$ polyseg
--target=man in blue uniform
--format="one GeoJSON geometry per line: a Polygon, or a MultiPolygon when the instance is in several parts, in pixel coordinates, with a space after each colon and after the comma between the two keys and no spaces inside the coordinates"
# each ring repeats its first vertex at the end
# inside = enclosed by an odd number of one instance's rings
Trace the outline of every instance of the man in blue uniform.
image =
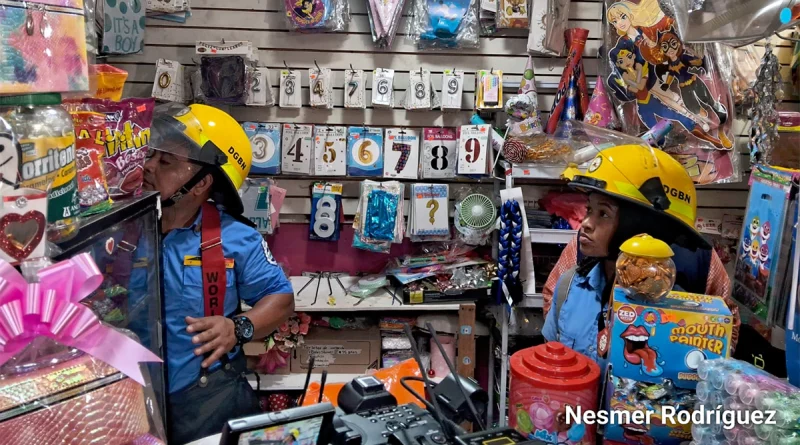
{"type": "Polygon", "coordinates": [[[220,432],[226,420],[258,412],[258,403],[254,392],[244,377],[245,361],[240,346],[244,343],[270,334],[294,312],[294,294],[290,283],[272,256],[266,242],[241,214],[243,210],[238,190],[249,173],[252,154],[249,140],[238,123],[221,110],[203,105],[168,104],[157,107],[152,127],[151,151],[144,170],[144,189],[160,191],[162,199],[162,248],[169,398],[168,409],[170,443],[181,444],[220,432]],[[246,302],[252,309],[241,313],[240,301],[246,302]]]}

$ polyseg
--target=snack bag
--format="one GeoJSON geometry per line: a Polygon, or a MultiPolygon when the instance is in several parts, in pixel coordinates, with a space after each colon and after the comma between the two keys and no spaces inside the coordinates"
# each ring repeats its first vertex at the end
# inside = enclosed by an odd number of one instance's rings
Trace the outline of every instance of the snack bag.
{"type": "Polygon", "coordinates": [[[674,19],[662,10],[657,0],[606,0],[604,40],[606,49],[604,77],[609,94],[621,120],[623,131],[632,135],[641,135],[662,119],[672,120],[675,129],[667,136],[663,149],[682,161],[695,182],[699,184],[738,181],[738,153],[733,148],[732,124],[734,120],[732,95],[722,76],[716,52],[712,45],[685,46],[674,29],[674,19]],[[714,164],[698,171],[697,164],[701,161],[714,164]]]}
{"type": "Polygon", "coordinates": [[[103,212],[109,208],[112,204],[109,194],[102,160],[105,154],[105,115],[94,112],[79,111],[71,113],[75,127],[76,141],[76,147],[75,151],[77,172],[79,201],[84,215],[103,212]]]}
{"type": "Polygon", "coordinates": [[[132,98],[117,102],[99,99],[83,99],[79,108],[86,111],[94,111],[105,115],[105,133],[104,137],[105,151],[104,164],[109,194],[113,199],[134,194],[140,190],[143,180],[143,170],[147,152],[149,147],[150,131],[156,99],[150,98],[132,98]]]}

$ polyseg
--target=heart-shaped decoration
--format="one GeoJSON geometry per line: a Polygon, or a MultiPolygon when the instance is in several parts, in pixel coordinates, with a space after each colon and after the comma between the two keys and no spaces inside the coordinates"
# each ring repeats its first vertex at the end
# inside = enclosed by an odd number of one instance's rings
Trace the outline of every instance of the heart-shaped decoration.
{"type": "Polygon", "coordinates": [[[20,214],[12,213],[4,215],[0,220],[0,249],[16,260],[20,261],[28,257],[38,246],[42,240],[46,223],[44,214],[35,210],[20,214]]]}
{"type": "Polygon", "coordinates": [[[114,252],[115,242],[113,237],[111,237],[106,240],[105,244],[105,248],[106,252],[110,255],[114,252]]]}

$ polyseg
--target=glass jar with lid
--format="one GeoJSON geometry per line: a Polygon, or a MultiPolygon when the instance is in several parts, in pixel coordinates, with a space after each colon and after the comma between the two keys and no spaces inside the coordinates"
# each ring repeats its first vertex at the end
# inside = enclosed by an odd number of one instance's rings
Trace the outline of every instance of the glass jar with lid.
{"type": "Polygon", "coordinates": [[[664,242],[646,234],[640,234],[626,241],[620,247],[621,252],[616,263],[617,283],[632,297],[653,303],[661,301],[673,288],[676,278],[676,267],[672,259],[674,253],[670,247],[664,242]]]}
{"type": "Polygon", "coordinates": [[[57,93],[46,93],[4,97],[0,97],[0,117],[9,124],[19,145],[19,171],[18,180],[20,186],[48,191],[47,219],[48,223],[48,239],[52,242],[61,242],[73,237],[78,233],[80,207],[78,193],[77,172],[75,158],[75,136],[73,122],[69,113],[61,107],[61,95],[57,93]]]}

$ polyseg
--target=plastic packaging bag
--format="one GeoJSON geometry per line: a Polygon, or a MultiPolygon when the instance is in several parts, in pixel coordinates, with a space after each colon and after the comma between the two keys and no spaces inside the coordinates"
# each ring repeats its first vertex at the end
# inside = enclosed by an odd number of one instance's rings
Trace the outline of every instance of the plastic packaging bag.
{"type": "Polygon", "coordinates": [[[479,46],[480,28],[478,6],[478,0],[449,0],[445,2],[438,0],[414,0],[413,7],[413,19],[409,21],[408,35],[419,49],[430,49],[475,48],[479,46]]]}
{"type": "Polygon", "coordinates": [[[696,183],[702,184],[738,181],[738,153],[733,149],[732,124],[734,120],[733,102],[730,91],[721,73],[716,49],[708,45],[687,46],[673,30],[674,20],[659,7],[658,0],[645,0],[637,5],[629,2],[615,2],[608,0],[607,5],[605,33],[605,45],[608,50],[603,71],[607,89],[617,110],[624,132],[633,135],[640,135],[663,119],[673,121],[674,129],[666,138],[664,150],[676,156],[691,174],[696,172],[697,162],[709,167],[701,169],[705,174],[692,176],[696,183]]]}
{"type": "Polygon", "coordinates": [[[704,42],[723,42],[736,46],[750,44],[767,37],[781,29],[790,26],[782,22],[783,9],[788,7],[794,2],[786,0],[666,0],[665,5],[674,13],[675,29],[684,41],[689,43],[704,42]]]}
{"type": "Polygon", "coordinates": [[[339,32],[344,30],[349,20],[349,8],[347,0],[284,0],[287,19],[291,28],[302,32],[339,32]]]}
{"type": "Polygon", "coordinates": [[[154,98],[134,98],[116,102],[98,99],[84,99],[80,102],[71,102],[64,105],[70,111],[94,111],[105,115],[105,133],[96,137],[104,141],[105,147],[104,165],[109,194],[113,198],[131,195],[140,190],[143,180],[143,171],[146,155],[149,148],[150,132],[155,104],[154,98]]]}
{"type": "MultiPolygon", "coordinates": [[[[424,409],[424,404],[418,400],[401,385],[400,379],[404,377],[422,377],[420,370],[414,359],[408,359],[392,367],[378,370],[371,375],[381,381],[388,392],[395,396],[398,405],[414,403],[424,409]]],[[[338,396],[340,391],[345,384],[341,383],[339,384],[326,384],[323,392],[322,403],[328,402],[338,407],[338,396]]],[[[301,402],[303,406],[307,406],[316,404],[319,397],[320,385],[318,382],[311,382],[304,398],[301,402]]],[[[425,388],[424,383],[416,381],[410,381],[406,383],[419,394],[424,396],[424,392],[425,388]]]]}
{"type": "Polygon", "coordinates": [[[382,183],[366,180],[361,183],[361,193],[353,224],[354,232],[353,247],[377,252],[388,253],[392,243],[401,243],[404,236],[404,213],[403,209],[405,185],[395,181],[391,181],[382,183]]]}
{"type": "Polygon", "coordinates": [[[405,4],[405,0],[368,0],[367,3],[368,14],[373,41],[379,48],[390,48],[397,31],[399,23],[405,4]]]}
{"type": "Polygon", "coordinates": [[[94,112],[75,112],[71,114],[75,128],[76,140],[75,152],[78,184],[78,194],[83,216],[107,211],[113,203],[109,197],[106,177],[102,160],[106,152],[103,138],[97,136],[105,134],[105,115],[94,112]]]}

